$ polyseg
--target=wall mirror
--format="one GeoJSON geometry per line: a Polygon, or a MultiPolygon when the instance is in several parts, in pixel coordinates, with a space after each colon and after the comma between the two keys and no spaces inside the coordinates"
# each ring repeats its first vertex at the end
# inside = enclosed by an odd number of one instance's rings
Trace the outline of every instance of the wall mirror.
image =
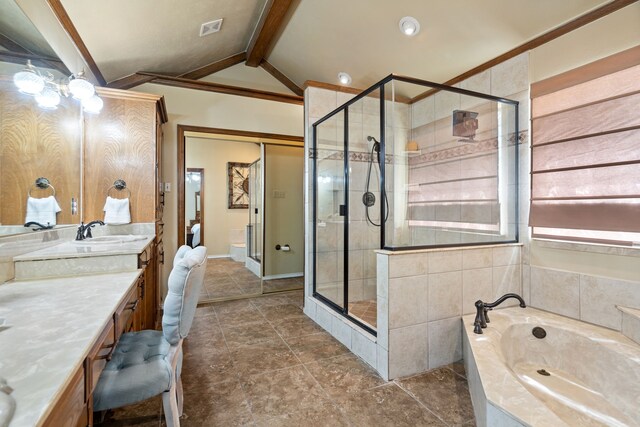
{"type": "Polygon", "coordinates": [[[28,220],[56,227],[79,223],[81,217],[79,213],[81,188],[82,116],[80,103],[64,96],[56,108],[49,109],[41,107],[34,97],[20,92],[13,81],[15,73],[24,70],[29,59],[39,72],[54,82],[66,78],[70,73],[35,27],[13,0],[3,0],[0,5],[0,98],[0,235],[31,233],[37,226],[23,227],[28,220]]]}
{"type": "Polygon", "coordinates": [[[184,179],[177,187],[179,204],[178,229],[185,231],[178,236],[179,243],[195,247],[194,241],[206,247],[209,258],[207,266],[207,279],[199,297],[200,302],[218,301],[252,297],[262,294],[302,289],[304,281],[304,198],[303,194],[304,154],[302,137],[287,135],[259,134],[255,132],[183,126],[178,125],[178,176],[184,179]],[[205,198],[203,182],[208,190],[205,198]]]}

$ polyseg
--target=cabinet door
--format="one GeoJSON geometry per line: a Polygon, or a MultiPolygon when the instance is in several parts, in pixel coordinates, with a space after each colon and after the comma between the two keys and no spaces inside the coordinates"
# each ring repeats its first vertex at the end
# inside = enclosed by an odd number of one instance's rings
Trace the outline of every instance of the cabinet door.
{"type": "MultiPolygon", "coordinates": [[[[108,190],[118,178],[126,181],[127,189],[131,192],[130,201],[131,223],[154,222],[156,215],[156,101],[140,99],[131,99],[103,96],[104,106],[99,115],[85,115],[84,174],[83,214],[85,222],[104,217],[103,209],[108,190]]],[[[111,194],[116,197],[116,191],[112,189],[111,194]]]]}
{"type": "Polygon", "coordinates": [[[85,404],[85,385],[84,366],[80,367],[73,376],[71,381],[65,390],[63,391],[61,396],[49,415],[43,425],[47,427],[75,427],[82,424],[86,425],[87,413],[87,408],[85,404]]]}

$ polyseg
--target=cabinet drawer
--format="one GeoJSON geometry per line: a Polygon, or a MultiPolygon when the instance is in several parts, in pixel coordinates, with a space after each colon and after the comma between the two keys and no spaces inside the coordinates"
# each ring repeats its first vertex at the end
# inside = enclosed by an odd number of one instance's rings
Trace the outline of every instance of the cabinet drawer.
{"type": "Polygon", "coordinates": [[[123,333],[131,331],[133,328],[134,313],[138,308],[140,304],[139,289],[142,278],[140,278],[136,285],[132,288],[122,304],[119,307],[115,314],[116,340],[118,340],[123,333]]]}
{"type": "Polygon", "coordinates": [[[75,373],[70,383],[64,391],[62,395],[43,425],[47,427],[75,427],[81,424],[87,416],[87,408],[85,405],[85,379],[82,365],[75,373]]]}
{"type": "Polygon", "coordinates": [[[115,329],[115,320],[112,318],[105,327],[98,340],[92,349],[87,360],[88,360],[88,367],[87,371],[88,379],[87,383],[88,391],[88,395],[91,395],[96,386],[100,376],[110,358],[116,344],[115,329]]]}

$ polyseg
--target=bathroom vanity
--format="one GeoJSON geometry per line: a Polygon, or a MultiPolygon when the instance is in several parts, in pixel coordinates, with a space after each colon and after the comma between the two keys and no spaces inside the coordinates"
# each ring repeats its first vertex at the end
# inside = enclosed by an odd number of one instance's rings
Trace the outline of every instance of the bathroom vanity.
{"type": "MultiPolygon", "coordinates": [[[[12,397],[16,400],[16,410],[10,426],[84,426],[93,424],[92,392],[121,335],[130,331],[155,328],[159,303],[156,275],[156,236],[152,234],[129,235],[109,234],[110,228],[105,227],[100,236],[80,242],[66,240],[59,244],[14,257],[15,280],[0,286],[0,315],[10,327],[0,332],[0,374],[13,389],[12,397]]],[[[127,226],[132,230],[153,232],[153,224],[127,226]]]]}

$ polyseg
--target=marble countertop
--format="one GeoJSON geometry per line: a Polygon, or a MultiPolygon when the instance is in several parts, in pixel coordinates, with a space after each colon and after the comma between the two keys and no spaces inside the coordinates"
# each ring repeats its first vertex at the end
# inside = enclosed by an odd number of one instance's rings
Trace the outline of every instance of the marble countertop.
{"type": "Polygon", "coordinates": [[[142,270],[78,277],[18,282],[0,285],[0,315],[11,328],[0,331],[0,374],[14,390],[12,394],[18,406],[9,427],[36,426],[47,415],[76,370],[82,363],[110,317],[135,283],[142,270]]]}
{"type": "Polygon", "coordinates": [[[78,245],[72,240],[53,246],[19,255],[12,259],[17,262],[25,261],[88,257],[101,256],[137,254],[142,253],[155,237],[154,235],[146,235],[145,239],[121,243],[90,245],[92,246],[78,245]]]}

